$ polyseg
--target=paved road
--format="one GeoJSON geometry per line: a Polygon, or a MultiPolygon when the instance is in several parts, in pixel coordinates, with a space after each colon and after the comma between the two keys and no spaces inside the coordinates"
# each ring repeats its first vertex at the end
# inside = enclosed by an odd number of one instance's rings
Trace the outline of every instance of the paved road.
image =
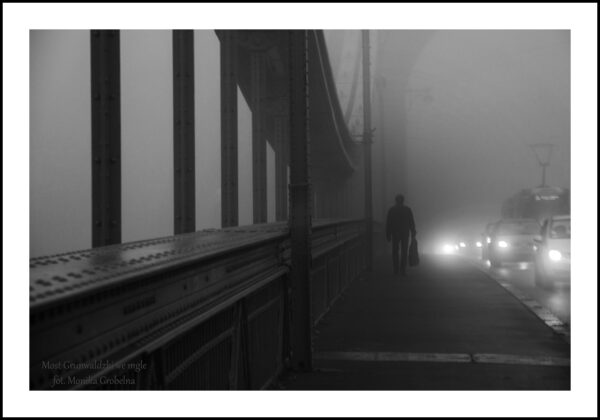
{"type": "Polygon", "coordinates": [[[533,264],[528,263],[505,264],[503,267],[494,269],[485,267],[488,273],[493,276],[508,282],[516,287],[556,315],[563,323],[570,325],[571,309],[571,294],[570,285],[558,285],[554,288],[545,290],[535,286],[533,264]]]}
{"type": "Polygon", "coordinates": [[[318,326],[314,342],[314,371],[309,373],[292,373],[279,383],[280,389],[342,390],[537,390],[570,388],[570,346],[564,336],[558,334],[538,317],[534,312],[488,274],[463,259],[450,256],[424,256],[421,265],[404,278],[392,275],[387,259],[377,259],[373,274],[353,283],[318,326]]]}
{"type": "Polygon", "coordinates": [[[504,263],[501,268],[491,268],[489,262],[481,260],[479,253],[468,253],[460,256],[471,262],[499,281],[508,283],[515,287],[524,294],[538,302],[542,306],[553,313],[563,323],[570,326],[571,308],[571,294],[570,281],[559,284],[552,288],[548,289],[544,289],[535,286],[534,277],[534,263],[528,262],[504,263]]]}

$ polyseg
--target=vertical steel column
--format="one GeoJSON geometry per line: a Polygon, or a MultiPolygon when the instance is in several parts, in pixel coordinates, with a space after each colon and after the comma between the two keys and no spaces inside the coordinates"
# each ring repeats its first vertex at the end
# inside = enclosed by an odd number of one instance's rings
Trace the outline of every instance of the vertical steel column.
{"type": "Polygon", "coordinates": [[[315,177],[311,179],[312,183],[311,185],[312,203],[312,214],[314,218],[318,219],[323,218],[323,205],[322,188],[320,180],[315,177]]]}
{"type": "Polygon", "coordinates": [[[121,243],[121,126],[120,103],[120,35],[118,30],[91,30],[91,90],[92,102],[91,106],[92,156],[92,247],[121,243]]]}
{"type": "Polygon", "coordinates": [[[363,136],[365,152],[364,154],[365,164],[365,208],[366,230],[366,269],[370,272],[372,269],[373,252],[372,247],[372,236],[373,232],[372,223],[372,179],[371,156],[371,145],[372,141],[371,134],[371,115],[370,92],[370,83],[369,30],[362,30],[363,48],[362,47],[363,56],[363,91],[364,131],[363,136]]]}
{"type": "Polygon", "coordinates": [[[291,357],[292,367],[299,370],[310,370],[312,366],[312,327],[310,299],[311,235],[311,211],[309,161],[308,98],[308,76],[307,31],[289,31],[290,60],[289,64],[290,76],[290,166],[291,173],[290,192],[290,204],[291,264],[291,285],[292,289],[291,318],[292,324],[290,337],[292,353],[291,357]]]}
{"type": "Polygon", "coordinates": [[[287,220],[287,187],[288,181],[287,168],[288,156],[287,115],[276,115],[274,118],[274,142],[276,146],[275,157],[276,211],[276,221],[283,221],[287,220]]]}
{"type": "Polygon", "coordinates": [[[395,144],[394,148],[399,152],[393,157],[395,163],[393,167],[390,171],[392,174],[390,178],[396,180],[395,181],[392,187],[397,189],[393,192],[393,196],[400,191],[406,191],[407,159],[407,138],[408,134],[407,130],[407,126],[409,107],[410,94],[407,94],[405,88],[395,92],[394,102],[401,104],[401,112],[396,114],[397,120],[395,124],[400,130],[397,137],[394,142],[395,144]]]}
{"type": "Polygon", "coordinates": [[[328,209],[328,218],[336,218],[339,216],[338,215],[335,210],[336,210],[336,192],[334,186],[335,185],[329,179],[327,182],[327,194],[329,198],[328,209]]]}
{"type": "Polygon", "coordinates": [[[251,371],[249,366],[248,331],[248,318],[245,299],[241,299],[235,304],[234,311],[234,321],[232,337],[232,347],[229,377],[229,381],[230,389],[234,390],[247,389],[251,389],[251,371]],[[240,370],[242,374],[242,378],[240,378],[240,370]]]}
{"type": "Polygon", "coordinates": [[[177,234],[195,231],[195,118],[194,95],[194,38],[193,30],[173,30],[173,75],[174,161],[174,233],[177,234]]]}
{"type": "Polygon", "coordinates": [[[267,188],[266,181],[267,177],[266,156],[266,142],[264,134],[264,97],[266,78],[266,69],[265,62],[266,58],[263,52],[255,52],[251,52],[251,78],[252,100],[252,152],[253,158],[252,162],[253,184],[253,223],[265,223],[267,220],[267,188]]]}
{"type": "Polygon", "coordinates": [[[221,70],[220,80],[221,100],[221,211],[222,227],[238,226],[238,133],[237,84],[236,68],[237,64],[237,44],[235,31],[226,30],[221,32],[220,54],[221,70]]]}
{"type": "Polygon", "coordinates": [[[283,212],[282,216],[284,220],[288,220],[289,214],[289,196],[288,185],[290,182],[290,173],[289,169],[290,161],[290,138],[289,109],[286,113],[283,125],[283,143],[282,143],[284,159],[282,165],[283,190],[283,202],[282,206],[283,212]]]}
{"type": "Polygon", "coordinates": [[[334,200],[334,217],[338,219],[342,217],[341,196],[341,183],[337,182],[333,184],[334,200]]]}
{"type": "MultiPolygon", "coordinates": [[[[385,131],[385,121],[384,92],[386,82],[383,76],[379,76],[375,81],[377,87],[377,91],[379,99],[379,114],[380,118],[379,131],[380,135],[379,136],[381,143],[381,166],[382,180],[381,187],[382,203],[381,212],[382,220],[386,220],[387,211],[386,204],[388,199],[387,190],[387,178],[388,178],[386,166],[386,159],[387,159],[385,147],[386,140],[385,131]]],[[[381,53],[379,57],[381,64],[381,53]]]]}

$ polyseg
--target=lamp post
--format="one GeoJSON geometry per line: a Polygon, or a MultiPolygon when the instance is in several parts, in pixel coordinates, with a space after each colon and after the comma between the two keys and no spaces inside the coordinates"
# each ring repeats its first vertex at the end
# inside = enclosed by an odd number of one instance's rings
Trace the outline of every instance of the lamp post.
{"type": "Polygon", "coordinates": [[[540,187],[547,187],[546,182],[546,169],[549,165],[552,152],[553,144],[547,143],[538,143],[529,146],[532,149],[539,164],[542,168],[542,181],[540,187]]]}

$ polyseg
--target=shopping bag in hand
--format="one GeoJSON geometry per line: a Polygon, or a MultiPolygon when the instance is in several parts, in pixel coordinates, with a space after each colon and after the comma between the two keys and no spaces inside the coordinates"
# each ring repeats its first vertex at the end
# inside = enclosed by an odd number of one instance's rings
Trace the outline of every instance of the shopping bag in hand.
{"type": "Polygon", "coordinates": [[[411,238],[411,241],[408,252],[408,260],[409,266],[416,266],[419,264],[418,245],[417,241],[415,238],[411,238]]]}

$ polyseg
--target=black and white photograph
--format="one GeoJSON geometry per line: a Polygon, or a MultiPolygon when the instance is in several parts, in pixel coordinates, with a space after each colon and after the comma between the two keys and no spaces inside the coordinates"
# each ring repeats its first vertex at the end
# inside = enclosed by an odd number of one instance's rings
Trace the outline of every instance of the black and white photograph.
{"type": "Polygon", "coordinates": [[[4,14],[4,250],[4,398],[6,416],[177,416],[296,417],[597,416],[597,4],[403,3],[156,3],[4,4],[4,14]]]}

